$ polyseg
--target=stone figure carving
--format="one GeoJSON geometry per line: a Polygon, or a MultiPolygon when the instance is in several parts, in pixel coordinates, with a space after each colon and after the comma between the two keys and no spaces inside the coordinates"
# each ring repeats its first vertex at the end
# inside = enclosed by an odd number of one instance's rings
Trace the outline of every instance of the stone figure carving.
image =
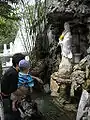
{"type": "MultiPolygon", "coordinates": [[[[63,31],[61,36],[60,36],[58,45],[62,46],[61,47],[62,60],[61,60],[58,71],[52,74],[51,77],[50,85],[51,95],[54,96],[58,96],[57,90],[58,92],[60,85],[58,85],[57,81],[57,79],[59,83],[64,85],[66,87],[66,84],[69,84],[69,81],[68,81],[70,78],[70,76],[72,72],[72,66],[71,61],[72,57],[71,44],[72,37],[71,35],[69,23],[65,22],[64,27],[64,31],[63,31]]],[[[67,88],[64,89],[63,91],[67,88]]]]}
{"type": "Polygon", "coordinates": [[[72,36],[71,35],[69,24],[68,22],[65,22],[64,27],[64,32],[63,30],[62,34],[59,39],[59,43],[57,44],[61,45],[62,55],[62,56],[66,57],[70,59],[72,58],[71,45],[72,36]]]}
{"type": "Polygon", "coordinates": [[[71,43],[72,38],[70,30],[70,27],[68,22],[65,22],[64,25],[64,31],[63,31],[61,36],[59,38],[59,43],[57,44],[61,45],[61,50],[62,58],[61,62],[59,66],[59,70],[58,70],[60,77],[62,77],[66,78],[67,75],[69,77],[71,73],[72,69],[72,67],[70,59],[72,59],[71,43]]]}

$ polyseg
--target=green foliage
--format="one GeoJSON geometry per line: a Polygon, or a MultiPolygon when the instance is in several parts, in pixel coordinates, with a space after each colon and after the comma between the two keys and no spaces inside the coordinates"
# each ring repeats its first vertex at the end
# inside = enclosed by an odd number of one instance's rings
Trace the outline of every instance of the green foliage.
{"type": "Polygon", "coordinates": [[[0,2],[0,16],[1,16],[5,18],[14,20],[18,20],[20,18],[16,17],[16,16],[14,12],[14,9],[11,7],[12,6],[7,3],[9,2],[0,2]]]}
{"type": "Polygon", "coordinates": [[[14,39],[15,39],[18,28],[17,23],[18,18],[15,14],[15,10],[8,4],[9,3],[5,1],[1,2],[0,0],[0,53],[2,51],[2,47],[4,43],[8,44],[9,43],[12,41],[14,41],[14,39]]]}
{"type": "MultiPolygon", "coordinates": [[[[18,21],[20,29],[23,40],[24,45],[27,52],[29,51],[27,49],[33,46],[31,44],[35,45],[36,38],[37,34],[41,33],[42,31],[43,33],[44,28],[45,12],[45,3],[43,2],[40,1],[42,0],[37,1],[36,3],[32,5],[27,2],[29,1],[21,0],[20,4],[16,5],[17,16],[19,16],[22,20],[24,24],[26,35],[27,39],[24,39],[24,33],[22,29],[22,25],[20,20],[19,23],[18,21]]],[[[30,48],[29,50],[31,50],[30,48]]]]}
{"type": "Polygon", "coordinates": [[[14,40],[16,36],[17,30],[18,30],[17,23],[15,21],[8,19],[7,19],[0,17],[0,44],[8,43],[14,40]]]}
{"type": "Polygon", "coordinates": [[[8,3],[6,2],[17,3],[20,1],[18,0],[0,0],[0,4],[2,2],[8,3]]]}
{"type": "Polygon", "coordinates": [[[9,43],[15,39],[18,28],[17,21],[19,24],[19,20],[22,19],[24,20],[25,27],[27,34],[28,32],[27,39],[25,42],[23,38],[23,40],[26,45],[26,41],[29,45],[30,40],[29,42],[30,38],[29,40],[30,35],[32,35],[32,40],[36,39],[35,38],[33,35],[33,34],[36,35],[36,33],[42,32],[42,28],[41,23],[42,25],[45,18],[45,3],[40,0],[39,1],[34,4],[36,5],[29,5],[28,2],[23,1],[25,0],[20,0],[22,4],[24,9],[23,11],[19,10],[21,9],[19,5],[21,4],[14,4],[16,5],[16,9],[13,9],[11,5],[8,4],[8,1],[12,2],[13,3],[17,3],[19,0],[0,0],[0,49],[2,48],[1,46],[5,43],[9,43]]]}
{"type": "Polygon", "coordinates": [[[30,35],[33,33],[31,32],[36,33],[37,29],[38,26],[39,28],[39,32],[40,32],[42,28],[40,26],[42,23],[45,17],[45,7],[44,2],[40,2],[42,1],[40,0],[38,2],[37,1],[35,5],[30,5],[27,3],[24,4],[24,2],[22,2],[24,8],[24,12],[22,14],[21,12],[21,17],[22,15],[23,19],[27,19],[28,25],[29,23],[30,35]]]}

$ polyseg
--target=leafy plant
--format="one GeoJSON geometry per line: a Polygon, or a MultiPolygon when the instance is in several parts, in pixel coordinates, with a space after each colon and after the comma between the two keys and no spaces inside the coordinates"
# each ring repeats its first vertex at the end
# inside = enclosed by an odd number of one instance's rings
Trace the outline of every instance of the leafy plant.
{"type": "Polygon", "coordinates": [[[35,45],[35,42],[37,34],[43,31],[44,29],[44,25],[45,19],[44,21],[45,17],[45,6],[44,4],[46,3],[42,2],[40,1],[42,0],[36,1],[35,0],[35,4],[31,5],[27,2],[29,1],[25,2],[24,0],[21,0],[19,4],[21,5],[18,5],[17,4],[16,9],[18,9],[17,14],[22,20],[24,24],[26,35],[27,33],[26,37],[27,35],[27,39],[24,39],[24,33],[22,29],[22,24],[20,24],[21,20],[20,22],[19,20],[19,28],[21,28],[21,30],[24,46],[27,48],[25,48],[27,52],[29,51],[30,53],[32,45],[35,45]],[[21,6],[21,9],[20,7],[21,6]]]}
{"type": "Polygon", "coordinates": [[[7,43],[5,44],[7,44],[11,42],[12,40],[13,42],[15,38],[17,33],[18,28],[17,23],[17,21],[20,19],[16,16],[15,11],[12,7],[13,6],[9,5],[7,0],[2,0],[4,1],[0,1],[0,53],[2,51],[3,47],[2,48],[3,44],[7,43]]]}

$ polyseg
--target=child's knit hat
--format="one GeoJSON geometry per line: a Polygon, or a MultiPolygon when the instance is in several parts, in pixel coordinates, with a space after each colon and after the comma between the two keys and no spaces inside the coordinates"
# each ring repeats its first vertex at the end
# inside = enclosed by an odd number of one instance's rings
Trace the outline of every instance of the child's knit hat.
{"type": "Polygon", "coordinates": [[[26,68],[29,68],[30,67],[30,63],[26,60],[24,59],[20,61],[19,64],[19,68],[21,69],[24,68],[22,69],[26,68]]]}

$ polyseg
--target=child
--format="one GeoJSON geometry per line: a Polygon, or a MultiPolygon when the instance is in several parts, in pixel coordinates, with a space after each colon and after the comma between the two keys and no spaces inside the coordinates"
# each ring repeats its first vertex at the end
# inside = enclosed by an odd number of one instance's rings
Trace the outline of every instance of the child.
{"type": "Polygon", "coordinates": [[[21,101],[21,99],[25,97],[28,93],[30,87],[30,91],[32,92],[32,87],[34,86],[34,82],[33,79],[36,79],[38,82],[43,83],[42,80],[36,77],[30,75],[29,72],[30,65],[29,62],[24,59],[19,62],[19,67],[20,71],[18,75],[18,88],[11,96],[11,97],[13,101],[12,107],[14,111],[16,109],[15,106],[16,101],[21,101]]]}
{"type": "Polygon", "coordinates": [[[19,76],[18,76],[18,88],[21,88],[22,91],[25,92],[25,95],[27,91],[28,88],[32,88],[34,86],[34,82],[30,74],[29,74],[29,68],[30,68],[30,65],[28,61],[25,60],[22,60],[19,62],[19,68],[20,68],[19,76]],[[26,91],[26,92],[25,91],[26,91]]]}
{"type": "Polygon", "coordinates": [[[32,88],[34,86],[34,82],[31,76],[30,75],[29,73],[28,75],[30,66],[29,62],[23,59],[23,61],[22,59],[19,63],[19,67],[20,71],[18,74],[18,89],[13,93],[12,93],[11,98],[13,101],[12,108],[15,112],[15,109],[16,111],[15,104],[17,100],[18,102],[22,100],[21,99],[27,95],[28,93],[29,88],[32,88]]]}

